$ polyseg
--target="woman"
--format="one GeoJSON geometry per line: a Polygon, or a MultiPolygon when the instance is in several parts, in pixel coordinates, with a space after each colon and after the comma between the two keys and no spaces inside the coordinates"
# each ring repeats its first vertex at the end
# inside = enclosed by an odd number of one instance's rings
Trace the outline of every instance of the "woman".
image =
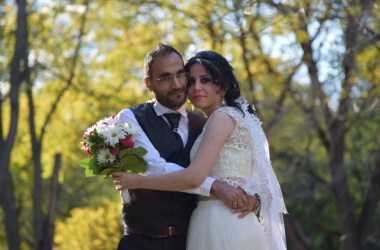
{"type": "Polygon", "coordinates": [[[123,173],[113,173],[113,179],[118,190],[135,188],[177,191],[195,187],[201,184],[208,175],[233,185],[242,187],[250,194],[259,193],[261,198],[260,220],[252,213],[243,218],[239,218],[237,214],[233,214],[221,201],[215,198],[201,197],[198,206],[194,211],[191,219],[188,237],[187,248],[196,250],[247,249],[286,249],[285,235],[282,214],[286,212],[281,190],[270,162],[267,141],[259,120],[253,113],[253,109],[240,94],[239,84],[234,75],[233,69],[225,58],[213,51],[203,51],[198,53],[190,59],[184,67],[189,72],[188,85],[188,97],[195,107],[199,108],[207,115],[208,119],[202,133],[194,144],[191,153],[191,165],[183,170],[163,175],[145,176],[123,173]]]}

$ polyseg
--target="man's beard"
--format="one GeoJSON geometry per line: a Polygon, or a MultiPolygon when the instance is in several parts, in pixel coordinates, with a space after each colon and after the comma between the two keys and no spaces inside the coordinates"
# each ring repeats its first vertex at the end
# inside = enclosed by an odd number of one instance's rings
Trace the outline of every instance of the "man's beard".
{"type": "Polygon", "coordinates": [[[179,91],[174,91],[170,92],[165,96],[161,95],[156,92],[156,99],[159,103],[168,108],[175,110],[179,108],[185,103],[186,99],[186,91],[181,90],[179,91]]]}

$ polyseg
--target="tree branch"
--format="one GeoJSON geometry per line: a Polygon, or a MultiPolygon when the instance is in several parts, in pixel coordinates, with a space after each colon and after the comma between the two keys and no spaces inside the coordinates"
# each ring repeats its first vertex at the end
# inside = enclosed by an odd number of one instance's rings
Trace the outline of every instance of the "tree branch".
{"type": "Polygon", "coordinates": [[[52,117],[52,116],[56,109],[60,101],[64,94],[70,87],[72,85],[75,74],[76,67],[79,56],[79,53],[82,45],[83,39],[83,37],[85,33],[84,31],[87,18],[89,0],[85,0],[85,11],[82,17],[82,18],[79,31],[78,42],[75,48],[74,56],[73,57],[72,62],[72,66],[70,72],[70,74],[66,82],[66,86],[60,91],[52,105],[50,110],[48,113],[44,123],[42,127],[41,128],[40,137],[40,141],[42,142],[45,132],[46,128],[50,121],[52,117]]]}

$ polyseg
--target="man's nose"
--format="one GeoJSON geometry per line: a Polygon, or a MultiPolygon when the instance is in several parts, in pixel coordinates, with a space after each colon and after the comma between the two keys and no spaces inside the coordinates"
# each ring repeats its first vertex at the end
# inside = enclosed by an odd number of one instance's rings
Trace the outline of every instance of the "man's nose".
{"type": "Polygon", "coordinates": [[[173,78],[172,84],[172,88],[178,88],[182,87],[182,84],[180,80],[175,76],[173,78]]]}

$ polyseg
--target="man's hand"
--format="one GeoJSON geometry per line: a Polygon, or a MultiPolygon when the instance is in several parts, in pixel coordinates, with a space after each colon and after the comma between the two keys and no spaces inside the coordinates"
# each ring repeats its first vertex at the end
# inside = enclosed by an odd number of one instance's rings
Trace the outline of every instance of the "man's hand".
{"type": "Polygon", "coordinates": [[[246,194],[244,190],[243,189],[239,187],[239,189],[243,190],[244,192],[247,196],[247,202],[243,207],[233,208],[232,211],[234,213],[240,213],[239,216],[239,218],[242,218],[253,211],[256,207],[257,199],[255,195],[250,195],[246,194]]]}
{"type": "Polygon", "coordinates": [[[246,194],[244,190],[240,188],[237,188],[226,183],[218,180],[215,180],[213,184],[212,183],[211,191],[213,195],[220,199],[225,203],[227,207],[234,209],[239,209],[237,208],[245,207],[248,202],[248,199],[246,194]]]}

